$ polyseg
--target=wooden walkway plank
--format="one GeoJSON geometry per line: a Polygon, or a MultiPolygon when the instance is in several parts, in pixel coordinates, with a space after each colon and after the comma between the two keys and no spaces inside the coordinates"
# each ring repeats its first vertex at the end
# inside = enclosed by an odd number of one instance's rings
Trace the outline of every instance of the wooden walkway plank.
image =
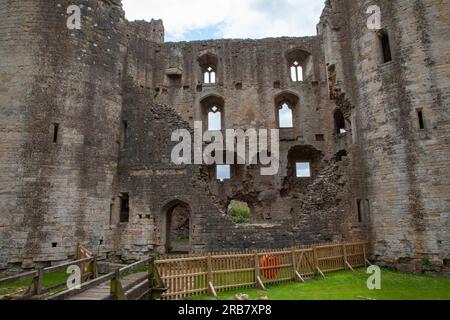
{"type": "MultiPolygon", "coordinates": [[[[88,290],[68,299],[69,300],[106,300],[111,299],[110,286],[109,281],[98,286],[88,290]]],[[[133,274],[126,276],[121,280],[123,287],[127,287],[131,285],[141,278],[145,277],[147,273],[144,272],[140,273],[133,274]]]]}

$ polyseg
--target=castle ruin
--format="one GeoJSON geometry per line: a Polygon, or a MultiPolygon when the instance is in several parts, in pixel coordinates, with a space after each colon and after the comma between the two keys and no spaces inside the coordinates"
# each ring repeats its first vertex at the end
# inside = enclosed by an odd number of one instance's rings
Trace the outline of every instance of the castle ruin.
{"type": "Polygon", "coordinates": [[[150,253],[199,252],[239,249],[278,248],[334,241],[369,240],[372,260],[405,271],[450,273],[450,123],[448,106],[450,101],[450,6],[448,0],[327,0],[315,36],[272,38],[257,40],[234,39],[165,43],[162,20],[128,22],[118,0],[0,0],[0,269],[29,268],[45,263],[55,263],[72,258],[79,242],[102,258],[138,259],[150,253]],[[219,129],[280,128],[280,174],[262,177],[259,165],[235,165],[227,167],[229,179],[219,180],[217,165],[174,165],[171,160],[173,130],[181,129],[193,130],[195,120],[208,124],[210,112],[220,115],[219,129]],[[251,212],[251,223],[237,224],[230,219],[226,210],[232,201],[246,202],[251,212]],[[379,30],[367,29],[367,8],[373,4],[381,8],[382,24],[379,30]],[[74,4],[81,6],[81,29],[67,29],[67,7],[74,4]]]}

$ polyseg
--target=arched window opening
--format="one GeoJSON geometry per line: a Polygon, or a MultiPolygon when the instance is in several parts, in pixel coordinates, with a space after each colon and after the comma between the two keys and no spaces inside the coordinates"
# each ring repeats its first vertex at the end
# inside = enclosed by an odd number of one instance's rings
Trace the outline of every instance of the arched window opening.
{"type": "Polygon", "coordinates": [[[291,81],[294,82],[302,82],[306,79],[310,79],[313,78],[314,68],[313,63],[313,59],[311,54],[301,48],[294,48],[287,51],[286,54],[286,59],[291,81]]]}
{"type": "Polygon", "coordinates": [[[180,201],[174,201],[165,207],[164,212],[166,216],[165,237],[166,242],[165,244],[167,253],[190,253],[191,223],[191,211],[189,205],[180,201]]]}
{"type": "Polygon", "coordinates": [[[215,106],[212,106],[209,113],[208,114],[208,131],[218,131],[222,130],[222,115],[219,107],[215,106]]]}
{"type": "Polygon", "coordinates": [[[222,131],[225,125],[224,122],[224,102],[223,98],[217,95],[209,95],[200,102],[201,106],[201,110],[202,120],[205,125],[203,126],[204,130],[209,131],[222,131]]]}
{"type": "Polygon", "coordinates": [[[218,64],[219,60],[217,56],[215,54],[211,53],[205,53],[198,58],[198,62],[201,69],[204,84],[213,84],[217,83],[217,76],[218,64]]]}
{"type": "Polygon", "coordinates": [[[345,120],[344,116],[340,110],[336,110],[335,114],[334,112],[334,117],[336,132],[338,134],[346,134],[347,132],[345,120]]]}
{"type": "Polygon", "coordinates": [[[280,106],[279,113],[279,128],[292,128],[294,127],[293,122],[293,114],[292,109],[289,105],[289,104],[285,102],[280,106]]]}
{"type": "Polygon", "coordinates": [[[212,84],[216,83],[216,73],[213,68],[211,66],[207,68],[204,74],[204,83],[207,84],[212,84]]]}
{"type": "Polygon", "coordinates": [[[294,82],[302,82],[303,80],[303,69],[299,62],[298,61],[294,61],[291,67],[291,80],[294,82]]]}
{"type": "Polygon", "coordinates": [[[288,129],[294,129],[298,127],[299,123],[298,121],[299,117],[299,97],[292,92],[288,91],[284,91],[276,96],[274,102],[275,111],[276,123],[279,129],[286,129],[286,130],[282,130],[283,134],[287,134],[287,138],[291,138],[297,133],[293,132],[296,130],[287,130],[288,129]]]}

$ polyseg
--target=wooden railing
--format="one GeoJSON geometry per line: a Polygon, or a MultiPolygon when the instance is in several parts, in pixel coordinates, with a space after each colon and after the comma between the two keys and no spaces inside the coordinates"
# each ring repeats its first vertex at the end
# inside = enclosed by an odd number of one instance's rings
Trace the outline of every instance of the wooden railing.
{"type": "Polygon", "coordinates": [[[47,300],[63,300],[72,298],[80,295],[89,290],[109,282],[109,292],[105,295],[100,295],[98,299],[105,300],[140,300],[145,298],[148,299],[159,299],[162,293],[166,291],[167,289],[163,287],[163,283],[154,264],[154,257],[150,257],[120,269],[116,269],[115,271],[92,280],[84,283],[78,288],[65,290],[47,298],[47,300]],[[147,266],[146,272],[132,281],[125,286],[121,283],[124,276],[132,274],[137,269],[142,267],[147,266]]]}
{"type": "Polygon", "coordinates": [[[5,286],[16,283],[16,282],[29,279],[31,281],[31,285],[21,296],[10,297],[17,300],[24,299],[38,298],[49,293],[65,288],[67,285],[66,281],[54,284],[48,287],[44,287],[44,279],[46,275],[56,272],[62,271],[66,272],[68,267],[74,265],[79,266],[82,273],[81,276],[82,283],[98,276],[96,257],[89,257],[46,268],[39,268],[33,271],[23,273],[5,278],[0,279],[0,286],[5,286]]]}
{"type": "Polygon", "coordinates": [[[347,269],[353,271],[353,268],[366,266],[368,262],[366,255],[368,243],[364,242],[320,245],[302,248],[296,248],[281,250],[271,250],[252,252],[210,254],[183,256],[173,258],[167,257],[155,262],[162,280],[168,290],[161,298],[166,299],[182,299],[189,296],[209,294],[217,297],[217,292],[222,291],[243,288],[257,287],[264,289],[267,284],[282,283],[292,281],[301,281],[316,276],[325,277],[326,273],[347,269]]]}

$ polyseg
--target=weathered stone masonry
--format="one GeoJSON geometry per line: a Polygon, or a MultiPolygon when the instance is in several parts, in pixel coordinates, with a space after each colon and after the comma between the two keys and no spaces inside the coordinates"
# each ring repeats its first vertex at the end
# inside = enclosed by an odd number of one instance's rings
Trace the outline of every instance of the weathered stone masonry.
{"type": "Polygon", "coordinates": [[[164,27],[161,20],[126,22],[120,1],[2,0],[0,4],[0,173],[0,270],[16,266],[26,268],[43,263],[55,263],[72,257],[76,243],[81,242],[103,258],[137,259],[144,254],[170,251],[173,247],[171,218],[177,209],[185,212],[189,236],[187,246],[192,251],[271,248],[330,241],[367,239],[371,242],[373,258],[382,263],[413,271],[430,270],[448,273],[449,255],[449,94],[449,6],[443,1],[327,1],[315,36],[300,38],[280,38],[256,40],[219,40],[171,43],[164,43],[164,27]],[[215,166],[174,165],[170,159],[172,149],[171,134],[176,129],[192,129],[194,121],[207,119],[208,108],[217,104],[222,114],[222,129],[279,128],[278,109],[285,102],[291,106],[294,128],[280,130],[280,173],[275,176],[260,176],[260,166],[233,165],[231,179],[220,183],[215,177],[215,166]],[[382,9],[382,24],[389,37],[393,61],[383,62],[379,33],[366,29],[367,7],[377,3],[382,9]],[[227,207],[231,200],[245,201],[252,210],[252,224],[238,226],[227,217],[227,207]],[[66,8],[72,4],[81,5],[82,30],[68,30],[66,8]],[[296,178],[294,165],[299,161],[310,162],[312,178],[296,178]],[[292,82],[290,68],[297,60],[303,68],[303,82],[292,82]],[[216,83],[204,83],[204,73],[211,66],[216,76],[216,83]],[[419,125],[418,111],[422,112],[425,124],[422,130],[419,125]]]}

